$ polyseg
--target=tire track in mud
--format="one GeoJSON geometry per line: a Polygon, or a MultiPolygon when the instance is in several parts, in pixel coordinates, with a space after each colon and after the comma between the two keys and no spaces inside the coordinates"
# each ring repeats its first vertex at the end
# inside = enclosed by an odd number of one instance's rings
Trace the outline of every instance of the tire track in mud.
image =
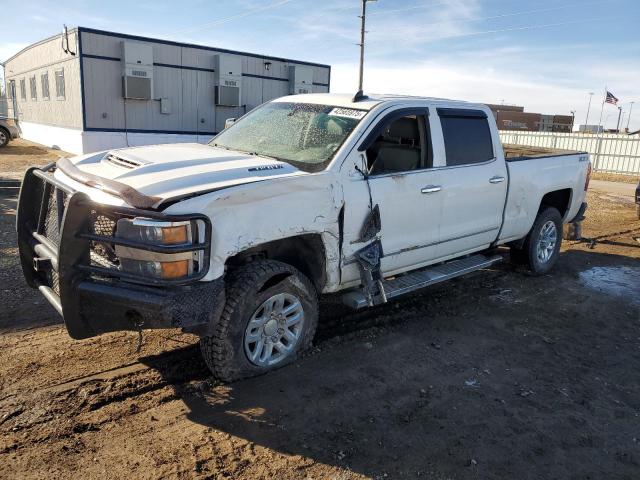
{"type": "Polygon", "coordinates": [[[191,382],[208,379],[209,373],[204,364],[199,358],[195,346],[143,358],[139,361],[46,386],[31,393],[28,399],[14,397],[10,401],[0,402],[0,420],[0,429],[3,439],[0,445],[0,454],[5,454],[46,442],[64,440],[80,434],[99,430],[103,424],[145,412],[160,405],[180,398],[191,382]]]}

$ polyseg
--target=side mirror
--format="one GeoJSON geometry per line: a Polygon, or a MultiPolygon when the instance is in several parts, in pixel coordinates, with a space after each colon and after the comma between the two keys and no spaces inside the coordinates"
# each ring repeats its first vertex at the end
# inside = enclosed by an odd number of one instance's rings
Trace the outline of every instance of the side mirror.
{"type": "Polygon", "coordinates": [[[225,120],[224,128],[226,129],[233,125],[237,120],[237,119],[233,117],[225,120]]]}

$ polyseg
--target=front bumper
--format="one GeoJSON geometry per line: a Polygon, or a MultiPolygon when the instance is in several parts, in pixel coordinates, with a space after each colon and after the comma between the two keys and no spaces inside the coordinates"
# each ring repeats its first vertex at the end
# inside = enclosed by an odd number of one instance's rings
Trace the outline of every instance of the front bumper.
{"type": "Polygon", "coordinates": [[[22,268],[27,283],[40,291],[49,302],[62,315],[70,336],[75,339],[92,337],[107,332],[148,328],[180,328],[197,333],[206,333],[224,303],[224,287],[222,278],[211,282],[201,282],[208,269],[211,229],[209,220],[203,215],[170,215],[159,212],[95,204],[83,193],[74,191],[57,180],[46,168],[42,170],[34,168],[28,170],[21,185],[17,216],[18,243],[22,268]],[[187,278],[168,280],[144,278],[119,270],[116,259],[108,257],[115,244],[161,253],[203,252],[198,271],[187,278]],[[140,216],[167,221],[196,221],[202,234],[197,244],[172,246],[148,245],[114,238],[115,218],[140,216]]]}

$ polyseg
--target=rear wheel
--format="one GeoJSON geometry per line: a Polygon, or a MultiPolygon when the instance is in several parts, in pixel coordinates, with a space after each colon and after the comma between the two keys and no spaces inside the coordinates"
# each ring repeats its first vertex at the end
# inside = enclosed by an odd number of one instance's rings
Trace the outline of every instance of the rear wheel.
{"type": "Polygon", "coordinates": [[[512,258],[517,263],[526,265],[532,273],[539,275],[544,274],[551,270],[555,264],[559,255],[562,239],[562,219],[558,210],[552,207],[547,207],[539,213],[532,228],[527,236],[521,249],[512,249],[511,254],[512,258]]]}
{"type": "Polygon", "coordinates": [[[200,338],[200,346],[205,361],[215,377],[228,381],[259,375],[292,362],[310,346],[316,329],[318,317],[318,303],[315,289],[309,280],[293,267],[280,262],[267,260],[254,262],[239,268],[230,274],[227,283],[225,307],[212,335],[200,338]]]}

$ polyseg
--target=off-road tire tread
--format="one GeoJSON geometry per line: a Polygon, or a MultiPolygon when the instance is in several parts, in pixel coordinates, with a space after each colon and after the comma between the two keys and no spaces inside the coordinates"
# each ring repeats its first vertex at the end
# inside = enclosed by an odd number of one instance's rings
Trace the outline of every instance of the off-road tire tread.
{"type": "Polygon", "coordinates": [[[280,273],[289,273],[305,284],[306,288],[315,297],[312,302],[316,311],[307,317],[314,320],[309,327],[296,354],[283,364],[290,363],[298,355],[310,347],[317,327],[318,309],[317,293],[311,281],[296,269],[288,264],[273,260],[259,260],[230,271],[226,278],[225,306],[219,319],[214,326],[213,333],[209,336],[201,337],[200,342],[201,353],[207,365],[216,378],[228,382],[255,375],[255,373],[245,372],[231,361],[231,356],[226,353],[233,350],[230,339],[230,328],[234,318],[234,313],[240,304],[250,293],[261,279],[265,281],[280,273]]]}
{"type": "Polygon", "coordinates": [[[527,236],[522,249],[523,257],[526,261],[525,264],[533,275],[539,275],[547,273],[553,266],[558,258],[552,260],[551,267],[544,271],[537,271],[535,267],[534,259],[535,253],[532,245],[533,234],[538,232],[544,222],[554,219],[548,216],[553,216],[557,218],[556,226],[559,227],[557,231],[558,236],[557,241],[558,245],[557,248],[558,252],[562,244],[563,232],[562,218],[558,210],[553,207],[547,207],[539,212],[529,233],[527,236]]]}

